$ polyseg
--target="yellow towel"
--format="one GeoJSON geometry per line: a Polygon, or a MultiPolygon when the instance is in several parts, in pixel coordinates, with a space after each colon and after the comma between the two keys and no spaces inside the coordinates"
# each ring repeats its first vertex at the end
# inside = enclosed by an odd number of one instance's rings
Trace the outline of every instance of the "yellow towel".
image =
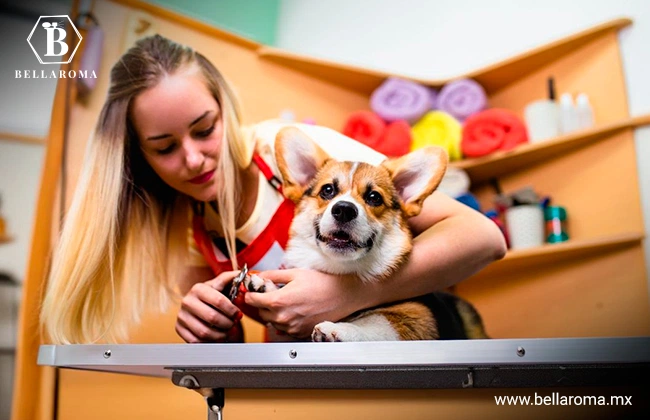
{"type": "Polygon", "coordinates": [[[430,111],[421,118],[412,128],[413,140],[411,146],[411,151],[424,147],[433,145],[442,147],[447,150],[450,160],[460,160],[462,156],[460,147],[462,130],[461,124],[451,115],[441,111],[430,111]]]}

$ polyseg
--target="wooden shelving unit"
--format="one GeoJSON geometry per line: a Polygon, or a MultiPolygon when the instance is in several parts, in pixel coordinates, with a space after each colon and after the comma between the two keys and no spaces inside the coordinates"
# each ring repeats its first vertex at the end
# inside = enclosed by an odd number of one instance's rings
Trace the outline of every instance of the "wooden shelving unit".
{"type": "Polygon", "coordinates": [[[13,141],[34,144],[45,144],[46,142],[45,138],[17,133],[12,132],[0,131],[0,141],[13,141]]]}
{"type": "Polygon", "coordinates": [[[615,134],[628,129],[650,124],[650,114],[629,118],[622,121],[599,126],[536,143],[522,145],[513,150],[497,152],[484,157],[451,162],[452,166],[465,170],[468,174],[473,183],[478,183],[543,162],[554,157],[570,152],[608,138],[615,134]]]}
{"type": "Polygon", "coordinates": [[[495,276],[500,273],[519,270],[537,266],[547,266],[571,260],[592,258],[601,254],[626,248],[632,246],[638,246],[645,237],[644,233],[625,233],[587,239],[570,240],[564,243],[548,244],[538,247],[520,250],[512,250],[508,252],[505,258],[493,264],[480,273],[480,276],[495,276]]]}
{"type": "MultiPolygon", "coordinates": [[[[631,24],[632,20],[625,18],[620,18],[596,26],[485,67],[453,78],[472,78],[481,83],[488,93],[493,93],[517,79],[536,70],[550,62],[562,57],[600,37],[613,33],[631,24]]],[[[297,54],[271,47],[261,47],[256,50],[259,57],[263,60],[269,61],[329,82],[342,87],[356,91],[365,95],[370,95],[387,77],[394,76],[412,80],[433,87],[440,87],[452,79],[427,79],[383,72],[346,64],[337,63],[329,60],[297,54]]]]}

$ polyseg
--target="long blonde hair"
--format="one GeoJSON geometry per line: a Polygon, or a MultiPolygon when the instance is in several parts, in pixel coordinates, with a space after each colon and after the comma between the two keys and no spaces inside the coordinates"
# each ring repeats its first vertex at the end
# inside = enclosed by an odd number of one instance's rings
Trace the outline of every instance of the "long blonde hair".
{"type": "Polygon", "coordinates": [[[216,198],[223,232],[231,258],[233,269],[237,267],[235,241],[235,216],[239,206],[239,168],[247,168],[251,161],[252,147],[241,135],[240,112],[233,92],[217,69],[204,57],[191,49],[157,35],[138,41],[112,68],[109,92],[88,145],[81,175],[54,254],[41,314],[41,323],[53,343],[85,343],[101,341],[124,341],[128,336],[129,327],[139,322],[142,314],[151,309],[165,310],[186,265],[190,199],[167,185],[155,174],[142,155],[137,136],[129,119],[129,108],[135,96],[157,84],[161,78],[192,65],[197,65],[209,89],[222,109],[225,141],[222,141],[216,179],[223,181],[216,198]]]}

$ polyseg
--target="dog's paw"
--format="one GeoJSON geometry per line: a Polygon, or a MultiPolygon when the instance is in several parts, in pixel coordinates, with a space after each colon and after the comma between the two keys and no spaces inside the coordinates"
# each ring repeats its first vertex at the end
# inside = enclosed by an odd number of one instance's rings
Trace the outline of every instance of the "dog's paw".
{"type": "Polygon", "coordinates": [[[256,274],[252,274],[247,276],[244,280],[244,284],[247,290],[260,293],[268,292],[278,289],[272,281],[263,279],[256,274]]]}
{"type": "Polygon", "coordinates": [[[335,323],[327,321],[316,325],[312,333],[312,342],[336,342],[357,341],[361,341],[361,335],[358,327],[352,324],[343,322],[335,323]]]}

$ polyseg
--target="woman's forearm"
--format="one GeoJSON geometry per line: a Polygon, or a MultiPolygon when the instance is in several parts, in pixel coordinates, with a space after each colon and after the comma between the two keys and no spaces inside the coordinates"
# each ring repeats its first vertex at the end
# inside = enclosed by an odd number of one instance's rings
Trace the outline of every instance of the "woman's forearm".
{"type": "Polygon", "coordinates": [[[466,211],[440,221],[415,238],[412,252],[407,262],[392,276],[382,281],[364,286],[367,290],[358,302],[363,308],[418,296],[449,287],[471,276],[492,262],[503,257],[506,251],[505,241],[499,229],[493,222],[476,212],[466,211]]]}

